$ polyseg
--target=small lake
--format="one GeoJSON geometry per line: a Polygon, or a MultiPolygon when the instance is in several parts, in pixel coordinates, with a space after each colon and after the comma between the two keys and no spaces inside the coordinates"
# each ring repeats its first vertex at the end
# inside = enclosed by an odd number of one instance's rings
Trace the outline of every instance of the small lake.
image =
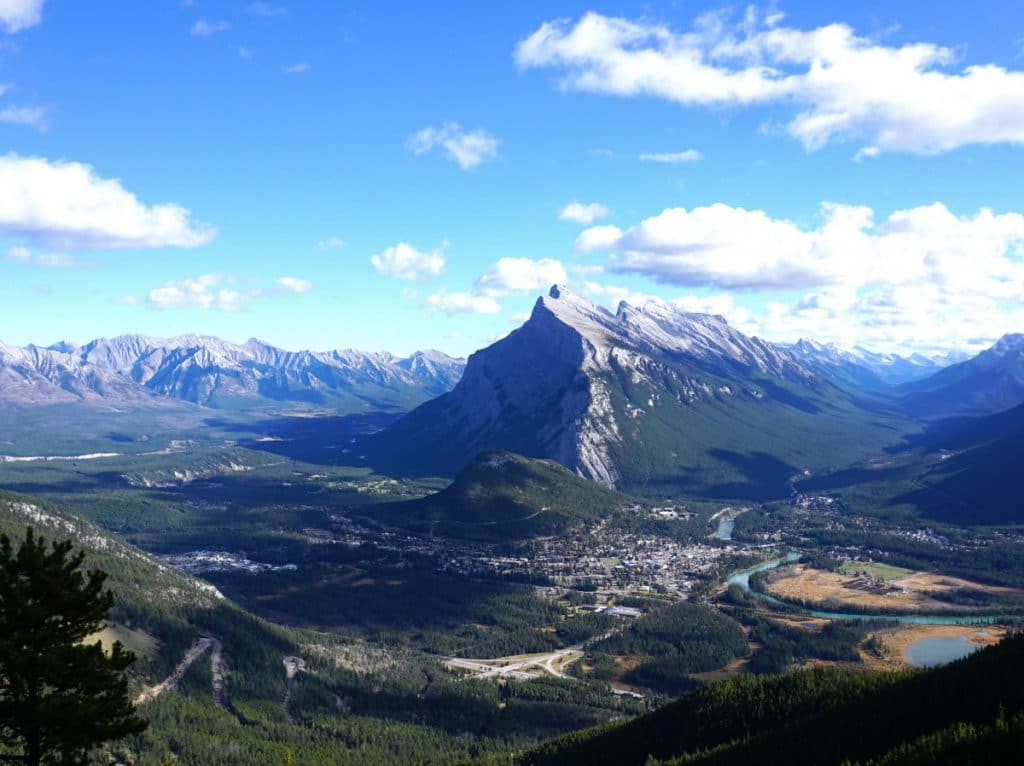
{"type": "Polygon", "coordinates": [[[965,635],[955,637],[938,637],[922,639],[909,645],[906,649],[904,654],[908,663],[914,667],[922,668],[936,666],[957,660],[967,656],[982,647],[972,642],[965,635]]]}

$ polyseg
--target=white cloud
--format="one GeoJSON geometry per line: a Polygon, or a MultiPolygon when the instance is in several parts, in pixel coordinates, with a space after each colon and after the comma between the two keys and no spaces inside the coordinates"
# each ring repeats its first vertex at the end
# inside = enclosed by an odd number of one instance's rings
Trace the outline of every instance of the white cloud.
{"type": "Polygon", "coordinates": [[[18,125],[29,126],[41,131],[45,130],[47,126],[46,121],[46,110],[41,107],[13,106],[8,106],[0,109],[0,123],[18,125]]]}
{"type": "Polygon", "coordinates": [[[284,67],[281,71],[287,74],[299,74],[306,73],[310,68],[307,62],[300,62],[284,67]]]}
{"type": "Polygon", "coordinates": [[[288,276],[283,276],[276,281],[278,285],[291,293],[302,294],[307,292],[312,289],[313,285],[311,282],[300,278],[288,276]]]}
{"type": "Polygon", "coordinates": [[[992,64],[970,65],[956,71],[957,54],[953,49],[926,42],[892,47],[858,35],[848,26],[838,23],[807,30],[781,26],[781,15],[774,13],[762,19],[750,11],[740,23],[732,23],[724,12],[700,16],[691,30],[682,33],[652,21],[609,17],[590,12],[574,23],[568,20],[546,22],[516,47],[516,62],[522,68],[551,68],[561,72],[561,88],[627,97],[653,96],[688,106],[746,106],[758,104],[793,105],[796,110],[785,129],[810,150],[836,139],[856,139],[870,152],[899,151],[931,154],[970,144],[1024,143],[1024,72],[992,64]]]}
{"type": "Polygon", "coordinates": [[[582,224],[589,224],[596,220],[607,217],[612,211],[606,206],[598,203],[581,203],[577,201],[573,201],[564,207],[559,214],[560,219],[582,224]]]}
{"type": "Polygon", "coordinates": [[[622,231],[614,225],[602,225],[586,229],[577,236],[574,246],[577,251],[586,252],[609,249],[617,243],[621,237],[622,231]]]}
{"type": "Polygon", "coordinates": [[[222,286],[226,279],[216,275],[208,274],[199,277],[170,282],[149,291],[146,298],[148,303],[159,309],[170,309],[193,308],[208,310],[239,311],[250,298],[234,288],[222,286]]]}
{"type": "Polygon", "coordinates": [[[151,248],[170,246],[192,248],[208,243],[216,234],[212,227],[194,224],[189,211],[177,204],[169,203],[147,206],[122,187],[119,180],[101,178],[89,165],[8,154],[0,158],[0,229],[9,235],[27,237],[46,246],[62,249],[151,248]]]}
{"type": "Polygon", "coordinates": [[[522,292],[546,289],[553,284],[563,284],[568,281],[565,269],[560,261],[553,259],[532,260],[527,258],[516,258],[506,257],[498,260],[478,279],[476,287],[479,292],[491,296],[499,296],[511,292],[522,292]]]}
{"type": "Polygon", "coordinates": [[[16,246],[9,248],[7,254],[9,258],[19,261],[26,261],[30,260],[32,255],[30,250],[23,246],[16,246]]]}
{"type": "Polygon", "coordinates": [[[34,26],[40,23],[44,0],[0,0],[0,26],[8,33],[12,34],[34,26]]]}
{"type": "Polygon", "coordinates": [[[443,148],[446,158],[456,163],[464,170],[475,167],[490,159],[497,157],[497,140],[483,129],[466,132],[456,122],[446,122],[439,128],[429,126],[418,131],[410,137],[409,143],[412,150],[416,155],[422,155],[437,147],[443,148]]]}
{"type": "Polygon", "coordinates": [[[228,30],[231,26],[229,22],[221,20],[209,20],[204,18],[196,21],[189,30],[189,34],[194,37],[210,37],[228,30]]]}
{"type": "MultiPolygon", "coordinates": [[[[942,351],[957,348],[978,350],[1004,333],[1024,330],[1024,215],[982,209],[970,215],[957,216],[941,203],[892,212],[878,221],[872,208],[823,203],[816,226],[804,227],[759,211],[718,204],[693,209],[671,208],[620,233],[613,242],[603,233],[600,249],[610,249],[607,267],[614,272],[642,275],[664,285],[737,291],[730,294],[686,295],[669,301],[683,310],[722,314],[744,332],[784,342],[808,336],[849,348],[859,343],[880,350],[942,351]]],[[[612,300],[629,299],[632,290],[586,281],[587,292],[612,300]]]]}
{"type": "MultiPolygon", "coordinates": [[[[295,277],[281,277],[268,287],[255,287],[244,289],[237,287],[238,279],[229,275],[206,274],[201,276],[168,282],[149,291],[145,298],[146,302],[155,308],[163,310],[178,309],[196,309],[234,312],[243,310],[246,306],[255,301],[305,293],[312,289],[312,283],[295,277]]],[[[133,296],[124,296],[117,301],[127,304],[139,303],[139,299],[133,296]]]]}
{"type": "Polygon", "coordinates": [[[763,211],[738,208],[718,203],[689,210],[671,207],[615,236],[608,226],[583,231],[577,244],[582,250],[611,249],[610,266],[617,272],[644,274],[662,283],[693,286],[716,285],[723,288],[770,291],[850,285],[934,283],[981,291],[1008,299],[1024,295],[1024,264],[1019,260],[1024,244],[1024,215],[1017,213],[996,214],[986,208],[969,217],[958,217],[941,203],[894,212],[879,224],[869,207],[825,203],[821,207],[819,227],[805,230],[789,220],[773,218],[763,211]]]}
{"type": "Polygon", "coordinates": [[[341,237],[331,236],[319,241],[314,246],[315,250],[322,251],[344,247],[345,241],[341,237]]]}
{"type": "Polygon", "coordinates": [[[238,49],[238,55],[240,59],[247,60],[252,58],[253,54],[252,50],[244,46],[240,46],[238,49]]]}
{"type": "Polygon", "coordinates": [[[379,273],[402,280],[419,280],[438,276],[444,269],[446,262],[443,248],[422,252],[404,241],[373,255],[370,260],[372,266],[379,273]]]}
{"type": "Polygon", "coordinates": [[[642,153],[638,157],[640,161],[668,164],[675,164],[696,162],[700,160],[702,155],[697,149],[688,149],[676,152],[642,153]]]}
{"type": "Polygon", "coordinates": [[[465,313],[488,314],[500,313],[501,307],[493,297],[463,292],[455,292],[451,293],[442,290],[426,298],[426,305],[432,311],[450,314],[465,313]]]}

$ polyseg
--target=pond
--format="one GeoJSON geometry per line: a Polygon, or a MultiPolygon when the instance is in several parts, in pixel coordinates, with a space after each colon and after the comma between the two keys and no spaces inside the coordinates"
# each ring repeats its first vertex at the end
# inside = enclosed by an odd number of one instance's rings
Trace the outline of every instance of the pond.
{"type": "Polygon", "coordinates": [[[954,637],[937,637],[922,639],[907,646],[904,654],[908,663],[914,667],[923,668],[947,663],[965,657],[982,647],[972,642],[964,635],[954,637]]]}

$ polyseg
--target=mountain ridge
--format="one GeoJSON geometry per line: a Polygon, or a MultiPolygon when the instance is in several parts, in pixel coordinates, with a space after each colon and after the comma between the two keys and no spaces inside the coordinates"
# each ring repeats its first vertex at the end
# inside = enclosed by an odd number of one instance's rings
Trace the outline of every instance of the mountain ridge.
{"type": "Polygon", "coordinates": [[[418,351],[405,358],[385,352],[367,352],[351,349],[327,351],[286,351],[254,338],[237,345],[212,336],[194,335],[160,338],[134,334],[96,339],[81,345],[63,341],[47,346],[16,347],[0,342],[0,402],[25,405],[116,400],[144,403],[170,398],[216,408],[291,403],[334,405],[352,409],[397,407],[402,409],[449,390],[461,375],[465,362],[434,350],[418,351]]]}
{"type": "MultiPolygon", "coordinates": [[[[761,339],[748,337],[714,315],[690,314],[653,301],[637,308],[624,302],[614,314],[557,285],[538,300],[527,322],[504,338],[470,356],[461,382],[450,392],[420,406],[366,443],[367,452],[386,469],[452,475],[482,451],[506,450],[530,457],[553,459],[582,476],[612,487],[662,486],[683,474],[685,489],[707,490],[709,484],[727,484],[731,477],[761,474],[772,494],[782,492],[791,473],[822,461],[840,461],[869,444],[875,449],[890,436],[877,411],[868,412],[829,376],[815,372],[795,355],[761,339]],[[826,411],[835,417],[815,418],[826,411]]],[[[716,495],[730,490],[719,485],[716,495]]]]}

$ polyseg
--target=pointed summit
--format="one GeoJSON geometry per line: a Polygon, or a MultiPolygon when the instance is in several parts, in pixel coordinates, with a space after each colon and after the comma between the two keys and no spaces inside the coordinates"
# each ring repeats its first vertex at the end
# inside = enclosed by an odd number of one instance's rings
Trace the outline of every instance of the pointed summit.
{"type": "Polygon", "coordinates": [[[827,377],[818,377],[794,355],[760,339],[748,337],[718,316],[687,313],[661,301],[636,307],[623,303],[615,315],[557,283],[538,299],[528,322],[501,340],[471,356],[462,379],[452,392],[425,404],[367,442],[366,448],[378,467],[388,472],[452,476],[483,451],[507,450],[531,457],[552,458],[579,474],[609,486],[666,491],[667,483],[686,478],[687,489],[723,487],[739,481],[768,482],[768,492],[779,492],[796,465],[812,466],[837,457],[831,453],[845,448],[846,440],[828,438],[823,449],[809,433],[840,433],[865,417],[827,377]],[[747,460],[743,454],[776,454],[781,443],[794,463],[747,460]],[[826,410],[837,414],[839,421],[816,416],[826,410]]]}

